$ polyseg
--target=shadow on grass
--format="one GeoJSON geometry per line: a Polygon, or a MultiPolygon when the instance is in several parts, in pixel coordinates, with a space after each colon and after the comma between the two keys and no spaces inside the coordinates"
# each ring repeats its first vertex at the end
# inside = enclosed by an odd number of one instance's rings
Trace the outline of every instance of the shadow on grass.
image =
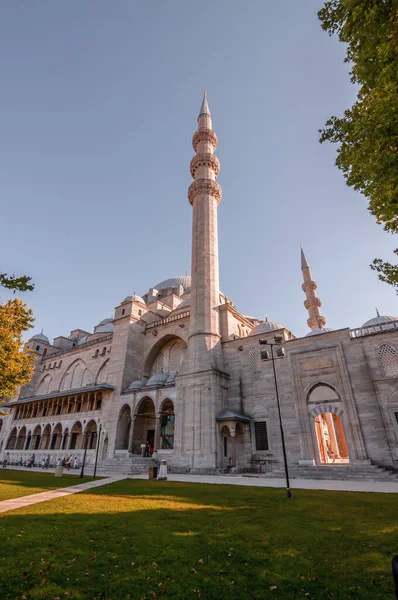
{"type": "Polygon", "coordinates": [[[386,496],[304,491],[297,493],[294,501],[287,501],[280,490],[260,488],[127,480],[4,515],[0,522],[2,556],[0,562],[0,598],[54,599],[54,598],[111,600],[154,598],[252,599],[261,598],[371,599],[392,597],[390,559],[396,552],[396,499],[386,496]]]}

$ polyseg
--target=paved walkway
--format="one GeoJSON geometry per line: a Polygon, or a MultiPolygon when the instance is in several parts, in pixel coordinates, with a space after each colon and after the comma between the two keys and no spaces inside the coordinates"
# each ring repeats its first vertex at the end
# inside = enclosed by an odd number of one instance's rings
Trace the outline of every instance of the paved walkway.
{"type": "Polygon", "coordinates": [[[22,497],[5,500],[0,502],[0,514],[8,511],[51,500],[88,490],[119,481],[127,477],[123,475],[121,475],[92,481],[74,486],[38,493],[22,497]]]}
{"type": "MultiPolygon", "coordinates": [[[[290,479],[291,490],[300,489],[340,491],[367,492],[398,493],[398,480],[393,480],[390,482],[383,482],[364,480],[365,481],[353,480],[320,480],[298,479],[290,479]]],[[[245,486],[285,488],[285,480],[281,478],[275,478],[235,475],[221,475],[217,476],[213,475],[175,474],[168,474],[168,481],[205,483],[212,484],[224,484],[245,486]]],[[[133,479],[148,479],[147,475],[135,475],[133,479]]]]}

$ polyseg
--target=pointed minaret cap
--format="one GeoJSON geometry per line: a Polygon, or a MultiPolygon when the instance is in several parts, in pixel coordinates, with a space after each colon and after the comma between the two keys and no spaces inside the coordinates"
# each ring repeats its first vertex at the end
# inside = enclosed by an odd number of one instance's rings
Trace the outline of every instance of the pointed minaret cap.
{"type": "Polygon", "coordinates": [[[310,266],[304,253],[302,246],[300,244],[301,252],[301,269],[310,268],[310,266]]]}
{"type": "Polygon", "coordinates": [[[377,307],[376,306],[376,311],[377,317],[380,317],[379,311],[377,307]]]}
{"type": "Polygon", "coordinates": [[[204,94],[202,104],[200,110],[200,114],[199,112],[198,118],[203,115],[207,115],[211,117],[211,115],[209,107],[207,100],[206,92],[204,92],[204,94]]]}

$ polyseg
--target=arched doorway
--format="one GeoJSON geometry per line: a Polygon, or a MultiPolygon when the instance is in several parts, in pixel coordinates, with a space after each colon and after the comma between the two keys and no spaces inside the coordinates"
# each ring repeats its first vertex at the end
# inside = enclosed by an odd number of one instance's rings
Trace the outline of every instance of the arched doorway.
{"type": "Polygon", "coordinates": [[[119,414],[118,420],[116,437],[115,446],[115,450],[127,450],[128,448],[129,437],[131,424],[131,410],[129,406],[125,404],[122,408],[119,414]]]}
{"type": "Polygon", "coordinates": [[[76,449],[81,449],[82,445],[82,426],[80,422],[78,420],[73,426],[71,430],[70,441],[69,449],[73,450],[76,449]]]}
{"type": "Polygon", "coordinates": [[[50,448],[51,450],[58,449],[60,448],[62,440],[62,426],[59,422],[55,427],[52,435],[50,448]]]}
{"type": "Polygon", "coordinates": [[[148,397],[141,399],[136,415],[133,438],[133,443],[132,452],[136,454],[141,454],[142,452],[141,445],[145,445],[148,440],[152,452],[153,451],[154,445],[156,421],[155,408],[153,400],[148,397]]]}
{"type": "Polygon", "coordinates": [[[175,416],[174,409],[174,405],[171,399],[166,399],[162,404],[160,414],[160,443],[159,448],[169,450],[174,449],[175,416]]]}
{"type": "Polygon", "coordinates": [[[16,443],[17,439],[17,431],[16,427],[14,427],[11,432],[7,442],[6,449],[7,450],[14,450],[15,448],[16,443]]]}
{"type": "Polygon", "coordinates": [[[26,428],[24,425],[19,432],[16,444],[15,449],[22,450],[23,450],[26,442],[26,428]]]}
{"type": "Polygon", "coordinates": [[[232,440],[229,427],[227,425],[223,425],[220,432],[221,436],[221,442],[222,446],[221,451],[222,461],[222,465],[225,469],[232,466],[232,440]]]}
{"type": "Polygon", "coordinates": [[[320,461],[322,464],[349,463],[348,452],[341,418],[338,414],[328,413],[321,413],[315,417],[315,429],[319,452],[320,461]]]}
{"type": "Polygon", "coordinates": [[[41,438],[41,426],[39,425],[37,425],[34,430],[33,435],[33,448],[34,450],[38,450],[40,448],[41,438]]]}
{"type": "Polygon", "coordinates": [[[88,449],[89,450],[94,449],[96,448],[97,438],[97,425],[95,421],[91,419],[87,425],[85,429],[85,438],[84,447],[88,449]]]}
{"type": "Polygon", "coordinates": [[[43,432],[40,448],[44,450],[48,450],[50,443],[51,432],[51,428],[50,424],[47,424],[44,429],[43,432]]]}

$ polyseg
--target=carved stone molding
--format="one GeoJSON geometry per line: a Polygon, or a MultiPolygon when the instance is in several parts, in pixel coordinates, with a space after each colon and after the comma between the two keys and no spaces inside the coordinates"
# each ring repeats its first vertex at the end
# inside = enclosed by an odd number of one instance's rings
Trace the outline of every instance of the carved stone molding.
{"type": "Polygon", "coordinates": [[[304,301],[304,305],[307,310],[312,307],[321,307],[322,303],[320,299],[317,297],[312,297],[314,298],[309,298],[304,301]]]}
{"type": "Polygon", "coordinates": [[[197,169],[201,166],[205,166],[210,168],[214,171],[216,178],[219,175],[220,165],[219,161],[217,157],[210,153],[201,153],[194,156],[191,161],[190,166],[190,170],[192,178],[196,178],[195,177],[197,169]]]}
{"type": "Polygon", "coordinates": [[[202,194],[206,194],[212,196],[216,200],[218,205],[221,201],[222,195],[222,191],[220,185],[216,182],[212,180],[208,179],[200,179],[193,182],[190,186],[188,192],[188,198],[191,205],[193,205],[194,200],[197,195],[202,194]]]}
{"type": "Polygon", "coordinates": [[[197,152],[197,148],[200,142],[206,141],[212,145],[214,152],[216,149],[218,144],[218,140],[215,132],[209,129],[204,130],[200,130],[195,132],[192,139],[192,143],[194,151],[197,152]]]}
{"type": "Polygon", "coordinates": [[[317,288],[317,283],[314,281],[309,281],[311,282],[306,282],[302,284],[302,290],[305,292],[307,292],[307,290],[316,290],[317,288]]]}

